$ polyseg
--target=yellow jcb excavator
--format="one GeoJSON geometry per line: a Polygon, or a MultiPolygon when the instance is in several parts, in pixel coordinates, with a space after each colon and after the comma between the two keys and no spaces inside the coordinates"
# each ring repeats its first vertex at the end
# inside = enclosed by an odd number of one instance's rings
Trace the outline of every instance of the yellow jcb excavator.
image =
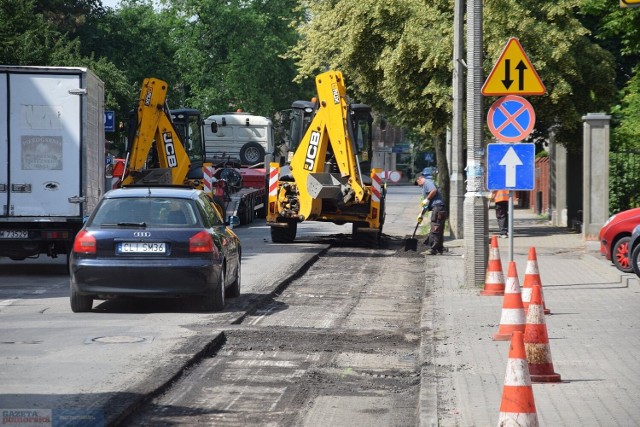
{"type": "Polygon", "coordinates": [[[137,106],[129,131],[129,146],[122,183],[123,186],[134,184],[163,185],[188,185],[202,190],[204,186],[203,167],[209,164],[203,164],[204,143],[200,131],[201,124],[199,111],[189,109],[177,110],[172,113],[167,106],[166,99],[168,87],[167,82],[154,78],[147,78],[143,81],[137,106]],[[181,132],[176,131],[177,124],[181,132]]]}
{"type": "Polygon", "coordinates": [[[271,241],[284,243],[294,241],[298,223],[309,220],[331,222],[341,225],[351,222],[353,238],[358,238],[368,234],[378,238],[381,234],[384,221],[386,188],[380,176],[381,169],[370,169],[372,116],[369,107],[362,104],[351,104],[347,96],[342,72],[329,71],[316,76],[317,99],[315,103],[295,101],[293,107],[292,133],[291,149],[296,148],[290,163],[281,166],[277,163],[270,163],[267,223],[271,229],[271,241]],[[305,135],[297,141],[296,135],[301,135],[305,135]]]}

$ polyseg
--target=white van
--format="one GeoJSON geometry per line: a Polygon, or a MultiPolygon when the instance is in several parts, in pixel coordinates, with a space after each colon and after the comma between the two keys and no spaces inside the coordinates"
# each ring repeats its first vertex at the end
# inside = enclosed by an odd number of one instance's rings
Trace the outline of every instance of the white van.
{"type": "Polygon", "coordinates": [[[204,135],[206,155],[206,159],[223,158],[230,158],[239,159],[241,164],[251,166],[265,162],[265,154],[274,154],[275,147],[273,125],[271,120],[262,116],[257,116],[239,111],[239,112],[208,116],[204,123],[204,135]]]}

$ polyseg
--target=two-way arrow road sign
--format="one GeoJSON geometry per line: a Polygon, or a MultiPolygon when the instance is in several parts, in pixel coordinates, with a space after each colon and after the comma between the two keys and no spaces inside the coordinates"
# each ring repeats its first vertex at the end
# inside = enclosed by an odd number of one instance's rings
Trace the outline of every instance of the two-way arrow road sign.
{"type": "Polygon", "coordinates": [[[504,143],[492,143],[487,145],[487,186],[488,190],[533,190],[535,185],[534,179],[535,173],[535,144],[529,143],[508,144],[504,143]]]}
{"type": "Polygon", "coordinates": [[[490,74],[482,88],[482,94],[486,96],[521,95],[542,95],[546,93],[546,89],[531,62],[525,53],[517,38],[511,38],[508,42],[490,74]]]}

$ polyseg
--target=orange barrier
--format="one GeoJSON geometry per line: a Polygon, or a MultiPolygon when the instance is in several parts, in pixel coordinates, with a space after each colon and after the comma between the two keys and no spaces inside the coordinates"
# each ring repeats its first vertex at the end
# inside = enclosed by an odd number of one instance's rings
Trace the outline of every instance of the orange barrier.
{"type": "Polygon", "coordinates": [[[522,301],[521,292],[515,262],[510,261],[509,264],[500,323],[499,328],[497,333],[493,335],[493,340],[510,340],[513,332],[516,331],[524,332],[526,321],[524,309],[522,301]]]}
{"type": "Polygon", "coordinates": [[[526,321],[526,325],[524,335],[524,341],[530,373],[531,380],[534,382],[560,382],[561,376],[554,371],[543,309],[541,291],[542,287],[538,285],[534,285],[526,321]]]}
{"type": "Polygon", "coordinates": [[[499,250],[497,240],[497,236],[493,235],[491,239],[491,243],[490,247],[488,265],[485,277],[485,285],[483,291],[480,292],[480,295],[487,296],[499,296],[504,295],[505,284],[499,250]]]}
{"type": "MultiPolygon", "coordinates": [[[[537,260],[537,256],[535,247],[530,247],[525,271],[523,287],[522,288],[522,297],[525,313],[527,313],[531,297],[531,292],[534,285],[538,285],[542,286],[537,260]]],[[[544,314],[550,314],[550,310],[546,306],[544,302],[544,294],[542,298],[544,310],[544,314]]]]}
{"type": "Polygon", "coordinates": [[[512,335],[503,389],[498,426],[507,426],[538,427],[538,421],[531,382],[523,340],[523,333],[519,331],[515,331],[512,335]]]}

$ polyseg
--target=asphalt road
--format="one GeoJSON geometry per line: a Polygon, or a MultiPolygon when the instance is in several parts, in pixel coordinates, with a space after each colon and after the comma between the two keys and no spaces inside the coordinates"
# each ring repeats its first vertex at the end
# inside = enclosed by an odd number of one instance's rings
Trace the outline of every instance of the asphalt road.
{"type": "MultiPolygon", "coordinates": [[[[236,230],[243,243],[243,273],[241,297],[230,301],[223,313],[200,313],[187,303],[169,300],[114,301],[96,302],[91,313],[71,313],[68,299],[68,281],[64,258],[53,260],[45,258],[20,262],[0,259],[0,361],[0,409],[36,409],[44,412],[63,409],[89,414],[97,420],[112,424],[135,410],[153,394],[165,389],[171,381],[180,377],[187,369],[218,348],[230,325],[243,324],[274,300],[273,296],[288,288],[295,278],[325,254],[333,240],[348,239],[351,227],[311,222],[300,225],[296,243],[289,245],[275,245],[270,242],[269,229],[259,220],[250,227],[241,227],[236,230]]],[[[387,238],[399,245],[413,229],[418,199],[416,187],[391,187],[387,202],[387,222],[384,230],[387,238]]],[[[357,259],[341,264],[333,279],[341,283],[351,278],[353,265],[359,265],[357,259]]],[[[336,261],[350,258],[345,254],[329,260],[336,261]]],[[[391,274],[398,269],[388,267],[391,274]]]]}

